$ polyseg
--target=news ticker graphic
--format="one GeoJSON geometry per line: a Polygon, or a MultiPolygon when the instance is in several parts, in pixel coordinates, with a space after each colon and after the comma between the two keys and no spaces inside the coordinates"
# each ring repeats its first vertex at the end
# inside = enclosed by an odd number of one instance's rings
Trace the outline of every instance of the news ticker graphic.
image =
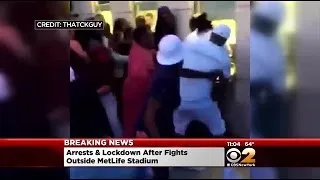
{"type": "Polygon", "coordinates": [[[135,147],[129,148],[116,148],[112,147],[104,148],[71,147],[69,148],[64,148],[64,167],[105,167],[109,166],[114,167],[161,167],[165,166],[170,167],[182,167],[186,166],[201,167],[224,167],[224,156],[225,152],[223,147],[194,147],[190,148],[186,147],[181,148],[177,147],[173,148],[169,147],[163,148],[139,148],[135,147]]]}
{"type": "Polygon", "coordinates": [[[241,167],[320,167],[320,161],[312,161],[312,159],[320,159],[320,139],[0,139],[0,167],[51,167],[98,166],[102,167],[107,166],[124,166],[122,167],[134,166],[138,167],[145,166],[153,167],[160,166],[201,166],[212,167],[216,166],[241,167]],[[310,155],[309,159],[306,154],[310,155]]]}
{"type": "Polygon", "coordinates": [[[96,21],[92,20],[88,21],[83,21],[65,20],[35,20],[34,25],[35,30],[62,30],[60,29],[69,30],[103,30],[104,28],[104,22],[102,21],[96,21]]]}

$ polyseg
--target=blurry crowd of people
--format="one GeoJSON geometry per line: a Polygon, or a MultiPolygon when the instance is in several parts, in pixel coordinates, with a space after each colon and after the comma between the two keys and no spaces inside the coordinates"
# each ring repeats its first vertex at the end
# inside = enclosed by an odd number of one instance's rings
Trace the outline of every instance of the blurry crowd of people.
{"type": "MultiPolygon", "coordinates": [[[[159,138],[188,137],[224,137],[226,132],[226,126],[219,109],[217,102],[226,92],[217,89],[226,89],[230,76],[230,61],[226,44],[231,32],[230,28],[224,24],[213,28],[205,12],[197,17],[192,17],[190,21],[190,28],[191,32],[185,40],[181,40],[176,33],[176,18],[168,7],[164,6],[158,9],[158,15],[154,33],[151,29],[150,22],[153,18],[151,15],[137,16],[135,29],[126,19],[120,18],[115,20],[113,32],[111,34],[109,24],[105,23],[104,31],[73,31],[70,43],[70,74],[71,90],[70,112],[71,122],[70,127],[71,137],[99,138],[104,137],[124,137],[128,138],[141,137],[159,138]]],[[[153,174],[155,178],[169,178],[169,168],[153,168],[153,174]]],[[[94,19],[101,20],[103,16],[97,15],[94,19]]]]}

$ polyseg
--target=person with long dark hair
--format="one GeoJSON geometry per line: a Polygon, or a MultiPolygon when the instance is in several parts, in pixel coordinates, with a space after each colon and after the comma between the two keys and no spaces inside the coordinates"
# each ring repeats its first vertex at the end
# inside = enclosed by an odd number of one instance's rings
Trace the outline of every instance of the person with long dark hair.
{"type": "MultiPolygon", "coordinates": [[[[72,45],[70,53],[71,66],[70,69],[70,82],[71,86],[70,97],[71,129],[71,137],[91,138],[114,137],[114,129],[110,128],[110,123],[108,123],[107,116],[103,105],[101,102],[101,93],[104,94],[102,90],[98,91],[90,73],[87,62],[88,56],[81,50],[81,46],[72,45]]],[[[134,179],[139,171],[135,168],[113,168],[109,167],[105,168],[98,167],[84,168],[78,168],[70,168],[70,179],[77,179],[81,178],[92,179],[108,179],[113,178],[117,179],[122,178],[134,179]]]]}
{"type": "Polygon", "coordinates": [[[90,71],[91,80],[98,92],[104,108],[108,116],[108,118],[111,128],[114,132],[115,137],[122,137],[122,129],[119,123],[118,108],[121,108],[117,105],[117,101],[114,95],[116,91],[115,85],[114,70],[115,61],[112,54],[112,49],[104,45],[103,41],[104,35],[97,31],[85,31],[80,33],[84,36],[79,37],[82,42],[82,46],[87,53],[90,61],[88,64],[90,71]]]}
{"type": "Polygon", "coordinates": [[[70,57],[71,65],[71,70],[73,71],[74,77],[71,83],[70,101],[71,125],[71,137],[81,137],[94,138],[108,136],[113,136],[112,132],[110,128],[106,114],[102,105],[99,99],[96,86],[94,82],[93,77],[91,73],[87,54],[82,50],[80,46],[71,45],[70,57]]]}
{"type": "Polygon", "coordinates": [[[160,41],[165,35],[171,35],[169,34],[176,35],[176,20],[174,15],[171,11],[167,6],[163,6],[158,8],[157,22],[156,24],[154,36],[155,40],[155,44],[156,48],[157,48],[160,41]]]}
{"type": "Polygon", "coordinates": [[[126,19],[122,18],[119,18],[114,21],[113,35],[111,48],[112,46],[113,50],[123,55],[127,55],[129,54],[129,50],[126,51],[126,53],[120,53],[124,51],[121,46],[124,44],[124,37],[125,31],[129,28],[131,28],[130,24],[126,19]]]}

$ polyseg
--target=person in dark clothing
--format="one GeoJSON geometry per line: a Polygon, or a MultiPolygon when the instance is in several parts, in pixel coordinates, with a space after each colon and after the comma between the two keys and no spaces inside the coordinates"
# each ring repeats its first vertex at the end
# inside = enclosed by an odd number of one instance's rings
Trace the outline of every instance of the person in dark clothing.
{"type": "Polygon", "coordinates": [[[135,20],[136,26],[136,27],[145,26],[146,25],[146,21],[144,17],[145,16],[137,16],[135,20]]]}
{"type": "MultiPolygon", "coordinates": [[[[171,138],[175,135],[173,123],[173,114],[174,110],[178,107],[180,102],[179,89],[179,75],[182,64],[183,57],[182,54],[182,42],[177,36],[173,35],[168,35],[163,37],[159,44],[159,50],[157,54],[157,58],[158,66],[154,72],[149,96],[150,97],[147,103],[147,106],[144,117],[144,124],[146,128],[147,133],[150,137],[155,138],[163,137],[164,138],[171,138]]],[[[154,179],[169,179],[169,168],[165,167],[159,168],[154,168],[154,179]]]]}
{"type": "MultiPolygon", "coordinates": [[[[71,106],[70,110],[71,116],[71,137],[91,138],[104,137],[113,137],[113,130],[111,130],[103,107],[99,99],[100,98],[95,88],[93,88],[90,82],[89,77],[86,72],[82,68],[82,72],[77,73],[75,72],[74,78],[70,78],[71,84],[70,100],[71,106]]],[[[70,169],[70,179],[120,179],[141,179],[144,174],[140,173],[139,169],[135,168],[121,167],[114,167],[116,168],[108,167],[96,167],[80,168],[74,167],[70,169]]],[[[75,68],[81,66],[80,62],[84,62],[78,54],[73,51],[71,51],[70,57],[72,61],[71,65],[75,68]]],[[[70,76],[73,70],[74,69],[70,68],[70,76]]],[[[86,64],[83,65],[86,67],[86,64]]]]}
{"type": "Polygon", "coordinates": [[[112,35],[110,25],[109,23],[105,22],[104,33],[104,34],[107,38],[111,38],[112,35]]]}
{"type": "MultiPolygon", "coordinates": [[[[0,70],[1,74],[4,74],[10,87],[11,93],[14,89],[16,95],[9,98],[7,98],[0,102],[0,137],[6,138],[21,137],[35,138],[44,137],[51,137],[50,131],[51,133],[50,125],[46,116],[44,106],[43,107],[44,100],[36,97],[38,96],[42,97],[44,94],[44,90],[41,86],[43,83],[40,77],[36,77],[41,70],[29,64],[15,55],[9,52],[5,48],[1,47],[1,59],[5,60],[1,62],[0,70]],[[38,127],[37,132],[30,129],[38,127]],[[27,82],[22,80],[27,78],[31,78],[27,82]],[[37,93],[30,93],[32,92],[39,92],[37,93]],[[19,73],[24,73],[23,75],[19,73]]],[[[3,91],[4,87],[0,90],[3,91]]]]}
{"type": "Polygon", "coordinates": [[[114,60],[112,58],[110,49],[104,46],[104,35],[100,33],[102,32],[96,31],[75,31],[75,40],[79,42],[83,50],[87,53],[89,62],[88,65],[91,72],[91,76],[95,78],[90,79],[95,83],[96,88],[98,89],[105,85],[112,85],[114,60]]]}
{"type": "Polygon", "coordinates": [[[113,136],[112,131],[108,122],[107,116],[101,103],[98,95],[96,85],[93,83],[88,66],[85,62],[82,57],[72,50],[71,49],[70,54],[71,66],[75,73],[76,79],[71,83],[70,102],[70,112],[71,122],[70,126],[71,130],[71,137],[96,138],[108,136],[113,136]]]}
{"type": "Polygon", "coordinates": [[[185,137],[186,138],[212,138],[214,137],[207,126],[203,123],[197,120],[194,120],[193,122],[192,120],[186,130],[185,137]]]}
{"type": "Polygon", "coordinates": [[[123,33],[123,37],[122,41],[118,44],[118,50],[119,54],[124,55],[129,55],[133,39],[133,28],[131,27],[129,27],[125,29],[123,33]]]}
{"type": "Polygon", "coordinates": [[[105,47],[109,47],[109,40],[113,39],[112,38],[112,35],[109,23],[106,22],[103,15],[101,14],[97,14],[94,19],[96,20],[103,21],[104,23],[104,29],[98,32],[101,33],[103,43],[105,47]]]}
{"type": "Polygon", "coordinates": [[[92,70],[92,75],[95,75],[94,81],[96,84],[97,90],[103,105],[107,114],[109,118],[109,122],[114,132],[115,137],[122,137],[123,133],[122,132],[121,124],[119,124],[119,115],[118,115],[120,107],[117,101],[115,96],[117,91],[118,91],[117,80],[114,76],[115,59],[113,58],[111,49],[106,47],[102,44],[98,42],[92,42],[89,51],[88,49],[88,54],[91,60],[90,66],[92,70]]]}
{"type": "Polygon", "coordinates": [[[117,18],[114,23],[114,27],[113,31],[114,33],[117,32],[122,32],[129,27],[130,27],[130,24],[126,19],[122,18],[117,18]]]}
{"type": "Polygon", "coordinates": [[[122,135],[121,125],[119,124],[119,120],[117,114],[117,110],[118,106],[116,105],[116,101],[113,95],[116,92],[114,74],[113,75],[114,69],[114,65],[115,61],[112,55],[111,49],[105,46],[101,40],[102,34],[95,33],[87,34],[88,37],[86,38],[88,46],[86,52],[90,61],[87,65],[89,70],[90,76],[90,81],[96,90],[98,94],[106,113],[107,113],[108,118],[111,128],[114,132],[115,137],[121,137],[122,135]]]}
{"type": "Polygon", "coordinates": [[[112,39],[112,35],[110,25],[109,23],[105,22],[104,27],[103,34],[108,40],[111,39],[112,39]]]}
{"type": "MultiPolygon", "coordinates": [[[[0,100],[0,138],[53,138],[57,137],[56,130],[61,122],[69,123],[69,117],[63,112],[68,112],[69,100],[68,95],[69,89],[67,77],[68,71],[68,65],[69,49],[63,42],[67,41],[65,32],[55,31],[34,31],[34,27],[30,26],[35,20],[40,19],[54,20],[60,17],[64,19],[69,18],[69,12],[61,12],[65,9],[69,9],[68,2],[44,2],[40,3],[35,1],[19,2],[4,1],[0,3],[0,9],[7,8],[0,13],[0,73],[5,76],[9,90],[12,94],[6,98],[0,100]],[[17,12],[24,14],[23,16],[18,15],[17,12]]],[[[0,179],[44,179],[48,180],[67,179],[68,175],[65,168],[0,168],[0,179]]],[[[18,151],[25,152],[20,147],[18,151]]],[[[0,91],[3,92],[2,86],[0,91]]]]}
{"type": "Polygon", "coordinates": [[[176,35],[176,21],[175,17],[168,7],[167,6],[163,6],[159,8],[158,9],[158,16],[154,35],[155,37],[155,44],[157,49],[158,47],[158,45],[161,39],[166,35],[167,35],[171,34],[176,35]]]}
{"type": "Polygon", "coordinates": [[[122,18],[119,18],[115,20],[114,25],[113,36],[111,44],[112,49],[116,52],[122,55],[129,55],[129,53],[132,41],[132,37],[133,29],[130,25],[128,21],[122,18]]]}
{"type": "MultiPolygon", "coordinates": [[[[122,18],[119,18],[115,20],[114,25],[113,33],[112,44],[111,46],[113,50],[117,52],[121,51],[121,47],[120,47],[124,42],[124,35],[126,30],[127,32],[128,28],[131,28],[130,24],[126,19],[122,18]]],[[[126,54],[121,54],[124,55],[128,55],[128,53],[126,54]]]]}
{"type": "Polygon", "coordinates": [[[101,87],[106,85],[110,88],[114,87],[113,86],[113,76],[114,64],[114,60],[111,54],[111,49],[108,48],[104,46],[104,44],[101,39],[104,35],[96,33],[91,33],[93,34],[88,34],[89,45],[86,50],[87,53],[90,60],[89,66],[91,69],[91,73],[94,77],[93,82],[94,80],[97,89],[101,88],[101,87]]]}
{"type": "Polygon", "coordinates": [[[115,65],[115,95],[117,100],[118,114],[119,118],[123,123],[123,111],[122,113],[123,101],[122,95],[123,93],[123,87],[124,81],[127,76],[128,72],[128,58],[132,44],[132,32],[133,30],[128,21],[124,19],[120,18],[115,20],[113,34],[113,38],[111,43],[111,47],[114,52],[127,57],[123,59],[124,58],[115,57],[116,62],[115,65]]]}
{"type": "Polygon", "coordinates": [[[101,32],[92,30],[77,30],[73,33],[75,34],[75,40],[76,40],[81,44],[82,48],[86,51],[88,51],[90,46],[90,41],[93,40],[97,41],[102,44],[103,42],[103,40],[101,32]]]}
{"type": "Polygon", "coordinates": [[[157,54],[157,58],[158,66],[154,72],[152,82],[150,95],[151,97],[149,100],[145,116],[145,125],[151,137],[172,137],[174,134],[172,119],[173,112],[178,106],[180,102],[179,89],[179,75],[182,65],[182,42],[177,36],[173,35],[166,35],[160,42],[159,46],[159,50],[157,54]],[[170,52],[171,54],[167,53],[170,52]]]}

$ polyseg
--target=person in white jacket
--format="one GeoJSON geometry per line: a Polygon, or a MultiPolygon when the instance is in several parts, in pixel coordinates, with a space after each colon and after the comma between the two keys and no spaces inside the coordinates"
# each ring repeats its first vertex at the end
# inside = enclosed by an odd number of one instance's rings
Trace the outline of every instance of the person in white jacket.
{"type": "Polygon", "coordinates": [[[284,14],[284,6],[282,2],[266,1],[258,1],[255,5],[252,11],[252,21],[250,37],[250,72],[251,100],[253,116],[252,119],[254,136],[270,136],[261,131],[268,128],[257,125],[261,119],[257,119],[254,112],[260,105],[265,104],[269,97],[276,95],[277,96],[281,96],[285,91],[285,58],[279,41],[277,37],[277,31],[282,21],[284,14]]]}
{"type": "Polygon", "coordinates": [[[285,60],[282,48],[278,38],[277,33],[279,27],[282,21],[284,14],[284,6],[282,2],[266,1],[258,1],[252,11],[251,27],[250,36],[250,79],[252,83],[260,81],[268,81],[274,90],[275,93],[283,93],[285,86],[284,87],[285,76],[285,60]]]}
{"type": "MultiPolygon", "coordinates": [[[[250,40],[250,80],[251,120],[252,124],[251,133],[251,137],[256,138],[264,138],[279,137],[281,133],[282,120],[281,99],[282,95],[285,91],[285,60],[283,52],[277,37],[277,32],[284,16],[284,4],[280,1],[257,1],[252,9],[250,40]]],[[[251,168],[251,178],[258,179],[273,179],[277,178],[276,168],[251,168]]]]}
{"type": "MultiPolygon", "coordinates": [[[[226,130],[225,122],[222,118],[216,102],[212,100],[211,93],[213,85],[213,79],[197,79],[182,77],[180,77],[180,90],[181,102],[179,107],[174,114],[174,120],[175,130],[177,134],[184,135],[187,128],[191,121],[196,120],[200,121],[208,127],[212,135],[217,136],[223,136],[226,130]]],[[[230,35],[230,28],[225,25],[221,25],[211,30],[210,39],[202,38],[187,38],[184,42],[184,57],[183,68],[206,73],[221,70],[227,79],[230,75],[230,62],[228,54],[224,46],[230,35]]],[[[195,34],[191,36],[197,37],[195,34]]]]}

